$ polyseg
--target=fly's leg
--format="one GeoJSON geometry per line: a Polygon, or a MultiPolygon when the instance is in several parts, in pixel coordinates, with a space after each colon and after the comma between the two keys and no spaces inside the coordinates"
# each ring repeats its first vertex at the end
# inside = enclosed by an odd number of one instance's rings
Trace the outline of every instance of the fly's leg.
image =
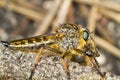
{"type": "Polygon", "coordinates": [[[34,72],[37,66],[39,61],[40,61],[41,57],[41,53],[43,49],[45,49],[59,54],[62,54],[61,51],[58,50],[48,46],[49,45],[41,45],[43,46],[39,46],[41,47],[36,57],[34,65],[32,69],[31,68],[31,73],[29,79],[32,80],[32,78],[34,74],[34,72]]]}
{"type": "Polygon", "coordinates": [[[70,74],[67,64],[63,58],[65,57],[63,53],[63,52],[57,49],[49,47],[51,45],[47,46],[44,46],[44,48],[51,51],[56,53],[60,55],[63,55],[62,57],[63,57],[61,61],[64,69],[67,75],[68,80],[70,80],[70,74]]]}
{"type": "Polygon", "coordinates": [[[43,48],[40,48],[40,49],[37,55],[35,60],[34,65],[31,70],[31,73],[29,79],[32,80],[32,76],[34,75],[34,72],[37,66],[39,61],[40,61],[41,57],[41,52],[43,48]]]}
{"type": "MultiPolygon", "coordinates": [[[[42,45],[42,47],[39,51],[36,57],[34,66],[33,67],[31,71],[31,75],[30,75],[29,79],[32,79],[32,77],[34,74],[34,72],[37,66],[39,61],[40,61],[41,57],[41,52],[43,48],[50,51],[57,53],[58,55],[62,55],[63,52],[59,50],[52,47],[48,47],[51,45],[42,45]]],[[[67,64],[64,60],[65,59],[60,60],[62,61],[63,67],[68,77],[68,80],[70,80],[70,75],[69,70],[67,64]]]]}
{"type": "Polygon", "coordinates": [[[67,79],[70,80],[70,74],[66,61],[63,59],[61,59],[62,64],[65,71],[67,75],[67,79]]]}
{"type": "Polygon", "coordinates": [[[76,62],[75,59],[75,55],[72,55],[74,54],[70,52],[72,51],[67,51],[69,52],[64,52],[62,55],[62,60],[61,61],[63,65],[63,67],[67,75],[67,79],[70,80],[70,72],[67,64],[65,60],[63,59],[65,59],[76,62]]]}
{"type": "MultiPolygon", "coordinates": [[[[63,52],[57,49],[51,47],[49,47],[50,45],[47,46],[44,46],[44,48],[53,52],[54,52],[60,55],[63,55],[61,56],[63,58],[61,59],[62,64],[66,74],[67,74],[67,78],[68,78],[68,80],[70,80],[70,73],[66,61],[64,59],[67,55],[65,55],[65,53],[62,52],[63,52]]],[[[67,54],[67,53],[66,54],[67,54]]]]}
{"type": "Polygon", "coordinates": [[[100,70],[100,67],[96,59],[94,58],[92,58],[88,56],[86,56],[89,62],[93,67],[93,68],[97,70],[98,74],[100,74],[101,78],[100,80],[106,80],[105,77],[106,73],[104,72],[103,74],[100,70]]]}
{"type": "Polygon", "coordinates": [[[94,57],[95,64],[93,65],[97,64],[95,65],[98,66],[98,70],[97,68],[99,74],[100,74],[102,78],[99,80],[107,80],[105,79],[106,73],[107,72],[103,72],[103,74],[100,70],[100,67],[98,62],[94,57]]]}
{"type": "MultiPolygon", "coordinates": [[[[105,72],[103,73],[100,71],[100,67],[99,64],[97,61],[94,57],[90,57],[88,55],[84,55],[83,57],[86,57],[87,60],[86,63],[83,63],[82,65],[91,65],[93,68],[96,69],[100,75],[102,77],[101,80],[107,80],[105,79],[105,75],[106,73],[105,72]]],[[[76,60],[76,62],[79,61],[79,64],[81,64],[82,63],[82,61],[85,61],[85,59],[84,58],[82,59],[82,57],[80,59],[77,58],[77,56],[74,56],[75,57],[74,60],[76,60]],[[81,61],[81,62],[80,62],[81,61]]],[[[80,52],[81,53],[82,52],[83,53],[83,51],[77,49],[75,51],[77,51],[79,53],[80,52]]],[[[100,56],[98,54],[96,56],[100,56]]]]}

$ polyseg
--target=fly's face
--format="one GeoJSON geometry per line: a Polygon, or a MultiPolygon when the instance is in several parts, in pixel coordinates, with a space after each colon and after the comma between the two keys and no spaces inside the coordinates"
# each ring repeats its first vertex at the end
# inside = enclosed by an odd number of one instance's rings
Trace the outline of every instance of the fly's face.
{"type": "Polygon", "coordinates": [[[90,34],[90,31],[88,29],[84,28],[80,28],[79,31],[81,36],[79,38],[79,42],[78,49],[79,49],[84,53],[89,56],[94,57],[98,57],[99,55],[96,48],[95,43],[93,39],[90,34]]]}

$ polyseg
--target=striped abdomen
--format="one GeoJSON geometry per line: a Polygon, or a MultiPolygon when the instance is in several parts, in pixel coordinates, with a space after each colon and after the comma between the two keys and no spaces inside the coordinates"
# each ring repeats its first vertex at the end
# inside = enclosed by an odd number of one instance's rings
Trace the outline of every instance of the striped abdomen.
{"type": "Polygon", "coordinates": [[[41,46],[42,48],[42,45],[50,44],[55,42],[55,40],[54,40],[56,36],[56,34],[51,34],[53,35],[45,35],[34,37],[23,39],[10,41],[10,42],[1,41],[1,43],[5,46],[11,48],[9,49],[24,51],[29,51],[36,52],[41,46]]]}

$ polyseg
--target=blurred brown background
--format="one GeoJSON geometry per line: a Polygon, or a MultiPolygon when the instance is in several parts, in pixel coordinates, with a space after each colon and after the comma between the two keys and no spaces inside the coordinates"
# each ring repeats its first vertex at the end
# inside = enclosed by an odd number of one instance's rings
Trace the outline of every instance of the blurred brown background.
{"type": "Polygon", "coordinates": [[[55,28],[59,26],[60,24],[65,23],[72,23],[82,25],[83,27],[87,27],[91,32],[94,31],[94,39],[99,50],[102,56],[98,58],[98,60],[103,69],[116,75],[120,75],[120,0],[0,0],[0,40],[4,40],[8,41],[18,39],[44,34],[48,34],[49,33],[54,32],[55,28]]]}

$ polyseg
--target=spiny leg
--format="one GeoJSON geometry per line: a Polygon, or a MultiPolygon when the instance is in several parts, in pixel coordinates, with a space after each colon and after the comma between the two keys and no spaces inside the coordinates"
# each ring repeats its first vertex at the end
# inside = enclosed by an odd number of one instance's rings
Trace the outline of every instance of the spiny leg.
{"type": "Polygon", "coordinates": [[[40,48],[40,49],[37,55],[35,60],[34,65],[31,70],[31,73],[29,79],[32,80],[32,76],[34,75],[34,72],[37,66],[39,61],[40,61],[41,57],[41,52],[43,48],[40,48]]]}
{"type": "Polygon", "coordinates": [[[84,55],[79,56],[74,53],[71,53],[72,51],[68,52],[66,52],[62,54],[62,60],[61,60],[65,71],[67,75],[68,80],[70,80],[70,72],[66,62],[63,60],[65,59],[73,61],[73,62],[82,63],[85,61],[84,55]]]}
{"type": "Polygon", "coordinates": [[[67,56],[64,56],[65,52],[64,54],[61,53],[63,52],[57,49],[55,49],[46,45],[45,47],[44,45],[44,48],[51,51],[56,53],[60,55],[62,55],[62,57],[61,61],[64,69],[67,75],[68,80],[70,80],[70,74],[67,64],[63,58],[67,56]]]}
{"type": "MultiPolygon", "coordinates": [[[[106,80],[105,75],[106,77],[106,72],[103,72],[103,73],[99,70],[98,71],[100,72],[98,72],[101,76],[102,78],[99,80],[106,80]]],[[[100,70],[100,67],[98,62],[94,57],[95,64],[99,66],[98,67],[100,70]]]]}
{"type": "Polygon", "coordinates": [[[89,62],[92,66],[92,67],[96,69],[102,78],[99,80],[106,80],[105,77],[105,73],[106,75],[105,71],[103,74],[100,70],[100,67],[96,59],[88,56],[86,56],[89,61],[89,62]]]}
{"type": "Polygon", "coordinates": [[[67,75],[67,79],[70,80],[70,74],[66,61],[63,59],[61,59],[62,64],[65,71],[67,75]]]}
{"type": "Polygon", "coordinates": [[[29,79],[32,79],[32,77],[34,74],[34,72],[37,66],[39,61],[40,61],[41,57],[41,52],[43,48],[47,50],[49,50],[56,53],[61,54],[62,54],[60,50],[55,49],[51,47],[48,46],[50,45],[42,45],[36,57],[34,65],[31,71],[31,73],[29,79]]]}
{"type": "Polygon", "coordinates": [[[67,76],[68,80],[70,80],[70,74],[67,64],[63,58],[67,56],[63,54],[65,54],[66,53],[62,54],[63,52],[57,49],[50,47],[47,45],[43,47],[48,50],[49,50],[58,54],[58,55],[62,55],[62,57],[61,61],[66,74],[67,74],[67,76]]]}

